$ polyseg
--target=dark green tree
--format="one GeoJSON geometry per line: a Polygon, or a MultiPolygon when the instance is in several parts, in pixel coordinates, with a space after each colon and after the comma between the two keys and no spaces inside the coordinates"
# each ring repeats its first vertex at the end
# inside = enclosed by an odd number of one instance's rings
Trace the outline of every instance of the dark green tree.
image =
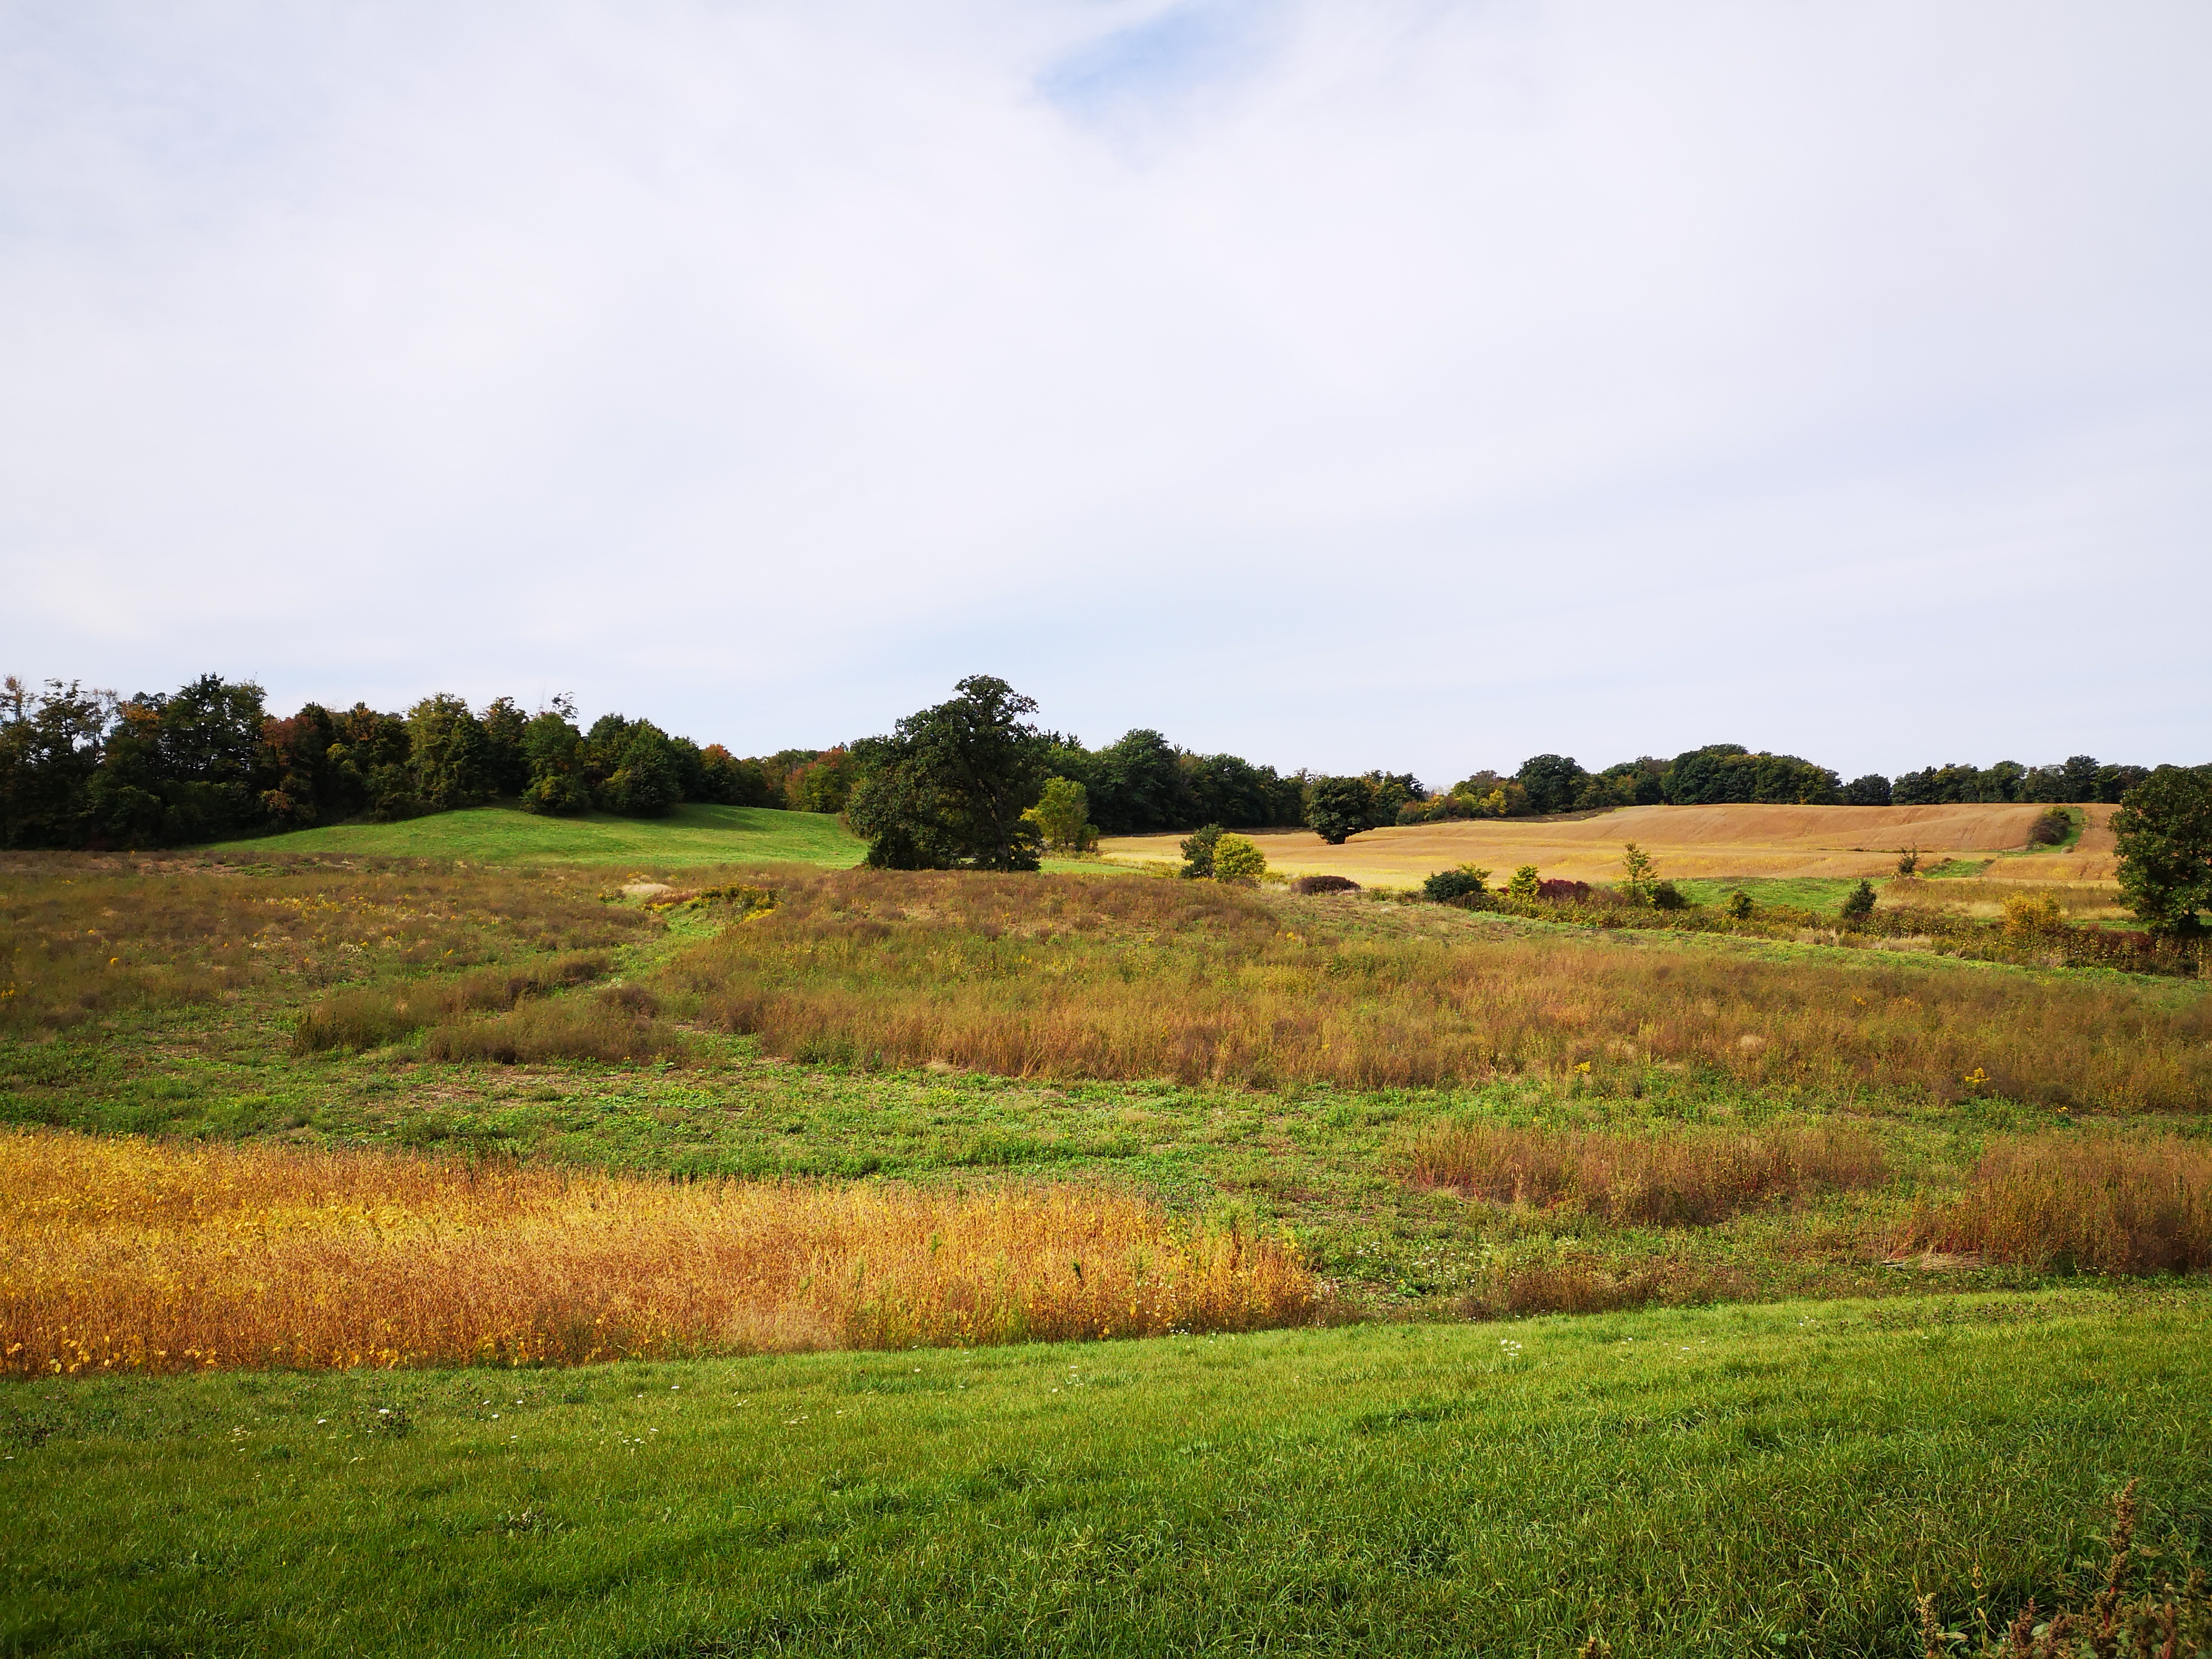
{"type": "Polygon", "coordinates": [[[438,811],[481,804],[489,794],[489,750],[486,733],[461,697],[440,693],[422,700],[408,712],[410,756],[416,797],[427,811],[438,811]]]}
{"type": "Polygon", "coordinates": [[[1667,799],[1676,805],[1766,804],[1834,805],[1844,800],[1844,787],[1835,772],[1797,757],[1748,751],[1738,744],[1716,744],[1678,756],[1666,771],[1667,799]]]}
{"type": "MultiPolygon", "coordinates": [[[[681,790],[678,755],[672,740],[648,720],[627,724],[621,747],[613,756],[617,764],[595,791],[598,804],[608,811],[632,817],[647,817],[665,816],[680,802],[681,790]]],[[[595,738],[600,728],[595,724],[595,738]]]]}
{"type": "Polygon", "coordinates": [[[100,775],[91,790],[94,838],[124,845],[190,843],[253,831],[264,826],[263,739],[265,720],[261,688],[249,682],[228,683],[210,673],[169,696],[143,693],[121,704],[103,746],[100,775]]]}
{"type": "MultiPolygon", "coordinates": [[[[43,696],[34,693],[12,675],[0,687],[0,848],[67,847],[82,843],[97,815],[94,790],[112,699],[81,690],[77,684],[49,680],[43,696]]],[[[158,826],[160,802],[149,795],[155,823],[158,826]]]]}
{"type": "Polygon", "coordinates": [[[1305,823],[1329,845],[1340,845],[1351,836],[1371,827],[1374,793],[1366,780],[1357,776],[1325,776],[1312,780],[1305,797],[1305,823]]]}
{"type": "Polygon", "coordinates": [[[1526,793],[1529,811],[1539,815],[1573,811],[1587,774],[1572,757],[1545,753],[1523,761],[1515,777],[1526,793]]]}
{"type": "Polygon", "coordinates": [[[2212,766],[2185,768],[2165,764],[2128,791],[2112,820],[2120,861],[2118,880],[2130,908],[2148,928],[2161,933],[2194,933],[2204,927],[2202,913],[2212,909],[2212,766]]]}
{"type": "Polygon", "coordinates": [[[502,696],[488,706],[477,718],[485,738],[484,778],[492,793],[506,797],[520,796],[530,782],[530,771],[522,738],[530,720],[510,698],[502,696]]]}
{"type": "Polygon", "coordinates": [[[584,739],[573,721],[571,708],[563,699],[556,699],[552,706],[538,713],[526,725],[520,742],[528,778],[521,794],[524,809],[545,815],[574,816],[589,811],[592,796],[583,769],[584,739]]]}
{"type": "Polygon", "coordinates": [[[773,805],[761,763],[756,759],[739,759],[720,744],[708,744],[700,752],[702,799],[719,804],[750,807],[768,806],[773,805]]]}
{"type": "Polygon", "coordinates": [[[868,862],[877,867],[1035,870],[1040,862],[1038,830],[1022,816],[1040,797],[1052,750],[1051,740],[1028,720],[1036,704],[994,677],[976,675],[958,681],[956,698],[904,718],[891,736],[866,738],[850,746],[857,777],[846,806],[847,822],[870,842],[868,862]]]}
{"type": "Polygon", "coordinates": [[[1148,729],[1133,729],[1097,755],[1091,775],[1066,773],[1085,784],[1095,821],[1110,834],[1148,834],[1196,822],[1179,750],[1161,732],[1148,729]]]}

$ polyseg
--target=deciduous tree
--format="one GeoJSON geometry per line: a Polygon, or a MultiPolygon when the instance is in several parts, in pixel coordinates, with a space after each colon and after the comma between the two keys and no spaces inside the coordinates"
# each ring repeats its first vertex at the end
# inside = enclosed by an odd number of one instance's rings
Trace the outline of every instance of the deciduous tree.
{"type": "Polygon", "coordinates": [[[2120,861],[2118,877],[2122,890],[2134,913],[2153,931],[2171,933],[2198,931],[2203,925],[2203,913],[2212,909],[2212,765],[2187,768],[2161,765],[2127,793],[2112,820],[2120,861]]]}

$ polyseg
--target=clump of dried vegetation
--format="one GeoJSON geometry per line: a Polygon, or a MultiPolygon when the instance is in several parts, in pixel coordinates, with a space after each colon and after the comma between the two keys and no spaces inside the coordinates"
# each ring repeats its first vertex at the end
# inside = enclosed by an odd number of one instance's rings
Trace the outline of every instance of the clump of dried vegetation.
{"type": "Polygon", "coordinates": [[[512,1010],[526,997],[540,996],[603,976],[611,960],[604,953],[568,953],[550,960],[513,968],[479,971],[454,978],[410,979],[339,991],[308,1006],[294,1029],[294,1051],[307,1054],[333,1048],[367,1048],[393,1041],[426,1025],[441,1024],[474,1012],[512,1010]]]}
{"type": "Polygon", "coordinates": [[[1890,1176],[1882,1150],[1863,1130],[1832,1125],[1771,1126],[1744,1133],[1684,1126],[1646,1132],[1572,1131],[1516,1127],[1479,1120],[1456,1120],[1431,1126],[1415,1137],[1408,1176],[1417,1187],[1449,1189],[1491,1202],[1582,1212],[1620,1224],[1706,1226],[1738,1213],[1838,1190],[1878,1187],[1890,1176]]]}
{"type": "Polygon", "coordinates": [[[512,1065],[559,1060],[590,1060],[611,1064],[684,1060],[690,1051],[684,1036],[657,1022],[660,1002],[650,992],[634,985],[610,988],[589,998],[529,1002],[489,1018],[444,1023],[431,1030],[424,1042],[424,1054],[432,1060],[488,1061],[512,1065]]]}
{"type": "Polygon", "coordinates": [[[2212,999],[2122,982],[2065,982],[1966,972],[1852,951],[1826,962],[1561,933],[1386,934],[1359,927],[1341,904],[1283,900],[1205,883],[853,871],[793,880],[777,908],[678,952],[663,982],[688,1011],[788,1058],[864,1065],[912,1065],[937,1060],[1006,1075],[1233,1081],[1266,1087],[1322,1081],[1364,1088],[1452,1085],[1521,1073],[1583,1078],[1599,1092],[1637,1093],[1656,1070],[1702,1073],[1780,1092],[1905,1091],[1942,1100],[1976,1092],[2111,1109],[2201,1107],[2212,1098],[2212,999]]]}
{"type": "Polygon", "coordinates": [[[2212,1145],[2174,1136],[2151,1137],[2087,1131],[2074,1133],[2003,1138],[1990,1144],[1955,1198],[1921,1204],[1898,1237],[1899,1248],[1973,1255],[2040,1268],[2065,1266],[2107,1273],[2146,1274],[2212,1269],[2212,1145]]]}
{"type": "Polygon", "coordinates": [[[1459,1302],[1457,1311],[1463,1318],[1486,1320],[1557,1313],[1582,1314],[1636,1309],[1653,1305],[1698,1305],[1744,1295],[1747,1287],[1741,1275],[1729,1269],[1667,1256],[1614,1267],[1592,1257],[1570,1255],[1558,1260],[1500,1266],[1486,1273],[1481,1282],[1459,1302]]]}
{"type": "Polygon", "coordinates": [[[1313,1317],[1320,1291],[1291,1243],[1245,1232],[1177,1226],[1151,1205],[1117,1193],[1044,1187],[976,1191],[660,1182],[495,1164],[318,1152],[272,1146],[179,1147],[134,1139],[0,1133],[0,1374],[23,1376],[221,1368],[581,1363],[644,1356],[1081,1339],[1282,1326],[1313,1317]]]}

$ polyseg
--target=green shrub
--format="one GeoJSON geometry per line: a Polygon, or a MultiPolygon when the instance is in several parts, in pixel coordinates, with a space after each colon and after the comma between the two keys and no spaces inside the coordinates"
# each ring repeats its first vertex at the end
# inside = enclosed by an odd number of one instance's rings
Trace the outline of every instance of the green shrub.
{"type": "Polygon", "coordinates": [[[2040,815],[2030,828],[2027,841],[2029,846],[2056,846],[2063,844],[2071,837],[2074,829],[2072,816],[2062,809],[2055,808],[2040,815]]]}
{"type": "Polygon", "coordinates": [[[1447,902],[1482,895],[1486,890],[1486,884],[1490,871],[1468,864],[1462,864],[1450,870],[1437,872],[1426,878],[1423,885],[1423,896],[1431,902],[1447,902]]]}
{"type": "Polygon", "coordinates": [[[1258,846],[1247,837],[1233,835],[1223,835],[1215,842],[1212,852],[1212,871],[1217,881],[1255,882],[1267,870],[1267,860],[1258,846]]]}
{"type": "Polygon", "coordinates": [[[1754,902],[1748,893],[1741,887],[1732,890],[1726,902],[1726,912],[1733,919],[1740,921],[1749,919],[1755,908],[1754,902]]]}
{"type": "Polygon", "coordinates": [[[1662,879],[1656,884],[1650,893],[1650,902],[1656,908],[1670,911],[1680,910],[1690,908],[1692,902],[1672,881],[1662,879]]]}
{"type": "Polygon", "coordinates": [[[1656,872],[1656,863],[1650,855],[1632,841],[1625,844],[1623,855],[1624,879],[1620,886],[1632,902],[1642,903],[1650,902],[1656,872]]]}
{"type": "Polygon", "coordinates": [[[1862,920],[1871,915],[1875,907],[1876,895],[1869,882],[1862,879],[1857,885],[1842,902],[1839,912],[1844,919],[1851,921],[1862,920]]]}
{"type": "Polygon", "coordinates": [[[2002,902],[2005,933],[2014,936],[2046,934],[2065,927],[2064,908],[2056,894],[2046,892],[2008,894],[2002,902]]]}
{"type": "Polygon", "coordinates": [[[1223,826],[1215,823],[1206,825],[1182,841],[1178,848],[1185,861],[1180,874],[1186,878],[1200,879],[1211,878],[1214,874],[1214,855],[1216,847],[1225,833],[1223,826]]]}
{"type": "Polygon", "coordinates": [[[1533,865],[1525,865],[1517,867],[1504,889],[1508,899],[1517,903],[1533,902],[1540,894],[1540,878],[1538,867],[1533,865]]]}

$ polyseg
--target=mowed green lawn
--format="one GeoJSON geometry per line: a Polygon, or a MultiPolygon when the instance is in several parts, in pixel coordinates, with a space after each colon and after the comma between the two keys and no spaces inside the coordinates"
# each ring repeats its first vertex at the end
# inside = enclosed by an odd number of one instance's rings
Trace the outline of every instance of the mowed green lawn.
{"type": "Polygon", "coordinates": [[[205,850],[234,858],[285,854],[390,856],[501,861],[604,863],[635,859],[661,867],[789,861],[842,869],[859,864],[866,848],[834,815],[704,805],[685,805],[660,819],[641,820],[595,813],[575,818],[542,817],[505,806],[483,806],[392,823],[338,824],[226,843],[205,850]]]}
{"type": "Polygon", "coordinates": [[[2140,1477],[2147,1543],[2212,1545],[2212,1297],[2136,1289],[1911,1302],[1802,1303],[1483,1325],[1407,1325],[988,1351],[837,1354],[546,1371],[240,1375],[14,1383],[0,1395],[0,1652],[103,1655],[1374,1654],[1570,1654],[1595,1633],[1618,1655],[1919,1654],[1912,1598],[1929,1589],[1954,1624],[1969,1611],[1977,1568],[2000,1616],[2027,1597],[2087,1594],[2109,1494],[2140,1477]]]}

